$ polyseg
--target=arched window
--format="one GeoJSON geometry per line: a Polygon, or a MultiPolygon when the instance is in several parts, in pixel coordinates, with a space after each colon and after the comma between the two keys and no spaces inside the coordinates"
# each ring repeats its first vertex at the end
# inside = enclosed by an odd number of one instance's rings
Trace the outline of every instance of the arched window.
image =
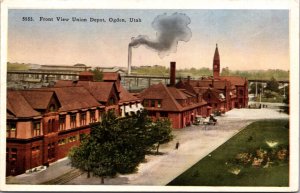
{"type": "Polygon", "coordinates": [[[56,111],[55,104],[51,104],[49,108],[49,111],[52,112],[56,111]]]}
{"type": "Polygon", "coordinates": [[[109,105],[111,105],[115,104],[115,100],[114,97],[110,97],[109,101],[109,105]]]}

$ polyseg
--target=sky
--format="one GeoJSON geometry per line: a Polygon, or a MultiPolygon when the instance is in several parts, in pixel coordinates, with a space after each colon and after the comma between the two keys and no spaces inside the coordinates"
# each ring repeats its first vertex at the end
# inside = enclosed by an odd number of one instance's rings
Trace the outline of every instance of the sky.
{"type": "Polygon", "coordinates": [[[8,62],[61,65],[71,65],[82,63],[94,67],[98,66],[102,67],[117,66],[127,67],[128,55],[128,46],[133,36],[146,35],[151,39],[155,39],[157,33],[151,24],[156,17],[163,14],[171,15],[176,12],[186,14],[192,22],[187,26],[191,29],[192,36],[188,42],[179,41],[177,51],[162,58],[153,50],[142,45],[132,50],[132,66],[151,65],[161,65],[169,67],[170,61],[176,61],[178,68],[199,68],[206,67],[211,68],[216,44],[218,44],[221,63],[221,68],[227,67],[231,70],[247,70],[278,69],[289,70],[289,10],[205,10],[201,9],[189,10],[137,10],[98,9],[90,10],[30,10],[14,9],[8,11],[8,62]],[[72,19],[71,17],[86,18],[88,22],[57,21],[55,17],[62,17],[72,19]],[[123,18],[127,21],[123,23],[109,22],[109,18],[123,18]],[[107,20],[105,22],[89,22],[90,17],[107,20]],[[142,22],[129,22],[129,18],[140,18],[142,22]],[[32,17],[35,21],[22,21],[22,17],[32,17]],[[53,18],[53,21],[40,21],[40,17],[53,18]]]}

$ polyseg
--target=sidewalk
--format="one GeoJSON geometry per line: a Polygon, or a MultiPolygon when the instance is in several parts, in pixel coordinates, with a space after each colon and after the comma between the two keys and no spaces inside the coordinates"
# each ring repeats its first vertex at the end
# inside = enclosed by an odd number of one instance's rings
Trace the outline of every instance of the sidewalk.
{"type": "MultiPolygon", "coordinates": [[[[167,144],[161,145],[160,151],[164,155],[146,155],[146,162],[140,164],[136,173],[125,175],[120,175],[115,178],[105,178],[105,185],[165,185],[196,163],[236,134],[246,126],[256,120],[261,119],[288,119],[289,116],[271,109],[233,109],[221,117],[217,117],[219,122],[214,126],[193,126],[186,128],[172,131],[175,137],[173,141],[167,144]],[[175,149],[175,145],[178,140],[180,144],[178,151],[175,149]]],[[[68,159],[64,159],[51,165],[45,170],[37,173],[27,174],[23,174],[9,179],[9,183],[36,184],[41,183],[58,177],[72,170],[68,159]]],[[[96,184],[101,185],[101,179],[97,177],[86,178],[86,172],[80,176],[68,182],[67,184],[85,184],[89,185],[96,184]]]]}
{"type": "Polygon", "coordinates": [[[30,173],[26,174],[26,173],[16,176],[7,178],[7,183],[14,184],[39,184],[50,180],[58,177],[74,169],[75,168],[71,168],[69,159],[65,158],[62,159],[57,161],[51,164],[50,165],[47,169],[38,172],[30,173]]]}

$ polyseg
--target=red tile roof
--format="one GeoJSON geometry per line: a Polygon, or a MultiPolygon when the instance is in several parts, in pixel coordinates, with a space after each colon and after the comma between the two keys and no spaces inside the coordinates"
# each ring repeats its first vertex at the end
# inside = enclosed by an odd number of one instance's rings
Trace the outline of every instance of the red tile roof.
{"type": "Polygon", "coordinates": [[[159,84],[153,85],[146,89],[140,93],[140,98],[144,100],[145,99],[151,100],[152,99],[160,99],[161,101],[161,106],[160,108],[156,107],[144,107],[149,110],[168,111],[182,111],[190,109],[192,109],[199,106],[204,105],[204,103],[196,103],[188,104],[190,105],[184,107],[179,104],[176,100],[182,100],[187,99],[190,95],[186,93],[185,93],[181,90],[174,87],[166,87],[164,84],[160,83],[159,84]]]}
{"type": "Polygon", "coordinates": [[[120,86],[120,99],[119,103],[122,103],[134,101],[138,101],[139,99],[132,94],[127,91],[121,84],[120,86]]]}
{"type": "MultiPolygon", "coordinates": [[[[103,102],[107,102],[109,99],[110,94],[114,88],[118,94],[119,91],[119,96],[120,100],[119,103],[123,103],[127,102],[138,101],[139,99],[132,94],[127,91],[122,85],[120,85],[118,90],[117,86],[114,80],[112,81],[103,82],[85,81],[75,81],[67,80],[69,81],[64,80],[60,80],[56,82],[55,87],[77,86],[82,86],[86,88],[98,101],[103,102]]],[[[103,73],[109,75],[109,77],[113,77],[113,76],[117,75],[115,78],[120,75],[117,73],[103,73]]]]}
{"type": "Polygon", "coordinates": [[[88,71],[83,71],[79,73],[79,76],[94,76],[94,74],[92,72],[88,71]]]}
{"type": "Polygon", "coordinates": [[[33,109],[25,98],[21,93],[20,91],[7,91],[7,109],[10,113],[9,117],[11,118],[12,114],[13,115],[18,118],[25,118],[38,116],[42,115],[40,113],[33,109]]]}
{"type": "Polygon", "coordinates": [[[98,101],[103,102],[107,102],[109,98],[111,92],[114,87],[115,87],[113,82],[102,82],[84,81],[75,81],[67,80],[69,81],[64,81],[60,80],[62,81],[57,81],[54,87],[58,87],[75,86],[82,86],[86,88],[98,101]]]}
{"type": "Polygon", "coordinates": [[[167,87],[167,88],[173,97],[177,100],[184,100],[188,98],[182,91],[174,87],[167,87]]]}
{"type": "Polygon", "coordinates": [[[121,79],[120,74],[115,72],[104,72],[103,75],[103,79],[102,77],[103,81],[115,81],[119,79],[121,79]]]}
{"type": "Polygon", "coordinates": [[[115,89],[117,93],[117,89],[114,83],[112,82],[101,82],[83,81],[78,81],[77,85],[75,86],[82,86],[86,88],[98,101],[103,102],[107,102],[109,99],[109,97],[113,89],[115,89]]]}
{"type": "Polygon", "coordinates": [[[190,92],[196,94],[197,94],[197,92],[194,88],[190,83],[187,82],[189,81],[184,82],[183,80],[180,80],[175,86],[180,89],[180,88],[185,89],[190,92]]]}
{"type": "Polygon", "coordinates": [[[31,106],[34,109],[47,109],[48,106],[50,101],[54,94],[54,92],[52,91],[34,90],[24,90],[19,92],[24,96],[27,101],[31,106]]]}
{"type": "Polygon", "coordinates": [[[67,87],[71,86],[75,86],[77,82],[78,81],[66,80],[60,80],[56,81],[56,82],[54,86],[55,87],[66,87],[69,86],[67,87]]]}
{"type": "Polygon", "coordinates": [[[247,81],[247,79],[243,77],[235,76],[222,76],[220,77],[223,81],[224,80],[230,81],[233,85],[240,86],[244,86],[247,81]]]}
{"type": "Polygon", "coordinates": [[[97,102],[97,101],[88,91],[88,90],[83,87],[77,86],[79,87],[71,87],[51,88],[47,88],[47,90],[50,90],[55,92],[62,107],[58,110],[61,112],[76,110],[84,109],[86,108],[97,107],[101,105],[97,102]]]}
{"type": "Polygon", "coordinates": [[[230,83],[228,81],[224,80],[219,80],[217,79],[213,81],[212,79],[206,79],[202,80],[190,80],[190,84],[194,87],[205,87],[210,88],[208,87],[212,86],[217,89],[225,89],[226,85],[228,88],[230,85],[230,83]]]}

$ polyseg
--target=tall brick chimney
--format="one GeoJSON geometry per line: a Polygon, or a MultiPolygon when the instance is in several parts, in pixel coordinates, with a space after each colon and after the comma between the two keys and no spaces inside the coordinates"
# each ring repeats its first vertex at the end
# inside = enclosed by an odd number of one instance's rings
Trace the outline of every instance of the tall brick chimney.
{"type": "Polygon", "coordinates": [[[170,86],[175,86],[176,76],[176,62],[170,62],[170,86]]]}
{"type": "Polygon", "coordinates": [[[190,81],[191,77],[189,75],[187,78],[187,83],[190,84],[190,81]]]}

